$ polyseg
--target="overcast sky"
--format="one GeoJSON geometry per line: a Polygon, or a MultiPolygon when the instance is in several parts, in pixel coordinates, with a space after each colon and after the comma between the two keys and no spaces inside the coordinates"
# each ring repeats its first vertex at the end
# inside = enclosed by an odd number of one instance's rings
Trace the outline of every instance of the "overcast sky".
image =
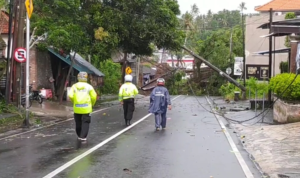
{"type": "Polygon", "coordinates": [[[195,4],[197,5],[199,9],[201,14],[206,14],[208,10],[212,10],[212,12],[216,13],[224,9],[231,10],[237,10],[241,2],[245,2],[247,10],[244,12],[249,13],[255,13],[254,7],[259,5],[263,5],[266,3],[270,2],[272,0],[178,0],[179,6],[180,4],[180,9],[182,14],[186,12],[186,11],[190,11],[192,5],[195,4]]]}

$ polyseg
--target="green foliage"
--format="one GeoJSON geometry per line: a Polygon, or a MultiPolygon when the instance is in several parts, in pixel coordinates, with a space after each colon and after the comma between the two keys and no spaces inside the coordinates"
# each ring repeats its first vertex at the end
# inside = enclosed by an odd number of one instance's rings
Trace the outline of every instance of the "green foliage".
{"type": "Polygon", "coordinates": [[[279,68],[280,68],[281,73],[287,73],[288,71],[288,62],[283,62],[283,60],[280,64],[279,68]]]}
{"type": "Polygon", "coordinates": [[[104,61],[99,63],[101,64],[98,65],[100,69],[105,75],[104,81],[104,85],[102,89],[101,90],[103,94],[117,94],[119,89],[119,85],[121,76],[121,68],[120,64],[116,63],[115,63],[111,60],[108,60],[104,61]]]}
{"type": "MultiPolygon", "coordinates": [[[[255,78],[251,77],[250,79],[246,80],[246,96],[248,99],[255,98],[255,94],[257,90],[257,98],[262,98],[264,94],[266,98],[268,91],[268,83],[266,82],[260,82],[255,78]],[[250,92],[250,97],[252,98],[249,98],[249,90],[250,92]]],[[[234,98],[234,93],[235,91],[239,91],[241,94],[241,89],[240,89],[233,84],[228,82],[229,83],[224,84],[220,87],[219,92],[225,99],[229,99],[229,100],[234,98]]],[[[242,81],[240,80],[237,81],[241,84],[242,84],[242,81]]]]}
{"type": "MultiPolygon", "coordinates": [[[[292,19],[296,18],[296,14],[293,12],[288,12],[287,14],[286,12],[285,19],[292,19]]],[[[290,47],[290,40],[289,36],[286,36],[285,39],[285,45],[286,47],[290,47]]]]}
{"type": "Polygon", "coordinates": [[[296,16],[295,12],[288,12],[287,14],[286,12],[285,19],[292,19],[296,18],[296,16]]]}
{"type": "Polygon", "coordinates": [[[168,88],[171,95],[185,95],[190,94],[188,95],[193,95],[191,88],[191,86],[196,96],[201,96],[203,93],[201,89],[196,85],[198,84],[193,83],[188,79],[184,79],[182,78],[186,75],[185,72],[181,71],[178,71],[172,75],[174,76],[172,77],[167,80],[166,81],[166,87],[168,88]]]}
{"type": "Polygon", "coordinates": [[[272,78],[271,79],[269,88],[280,98],[284,100],[292,101],[296,100],[300,100],[300,79],[298,76],[293,83],[294,84],[291,84],[297,74],[289,73],[282,73],[284,74],[279,74],[272,78]],[[287,89],[286,89],[290,84],[292,85],[287,89]]]}
{"type": "MultiPolygon", "coordinates": [[[[207,60],[212,64],[220,69],[220,70],[225,71],[227,67],[232,67],[234,62],[233,58],[237,56],[243,56],[242,35],[242,31],[241,27],[237,26],[232,29],[232,53],[230,53],[230,43],[231,29],[221,29],[217,31],[210,33],[212,34],[205,39],[207,40],[199,40],[197,45],[199,55],[203,57],[207,60]]],[[[218,95],[218,88],[227,81],[222,77],[220,77],[218,73],[213,73],[209,79],[208,89],[211,93],[209,94],[218,95]]],[[[198,70],[198,74],[201,70],[202,69],[198,70]]],[[[198,75],[201,77],[199,73],[198,75]]]]}

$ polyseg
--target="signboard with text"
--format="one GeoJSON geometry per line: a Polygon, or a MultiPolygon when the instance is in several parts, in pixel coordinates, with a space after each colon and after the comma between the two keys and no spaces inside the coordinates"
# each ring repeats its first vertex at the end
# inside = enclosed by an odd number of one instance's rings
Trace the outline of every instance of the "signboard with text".
{"type": "Polygon", "coordinates": [[[234,70],[234,75],[237,76],[241,76],[243,73],[243,57],[235,57],[234,70]]]}
{"type": "Polygon", "coordinates": [[[269,66],[267,65],[255,65],[247,64],[246,67],[246,76],[248,80],[250,77],[254,77],[258,79],[259,80],[267,80],[269,77],[269,66]]]}

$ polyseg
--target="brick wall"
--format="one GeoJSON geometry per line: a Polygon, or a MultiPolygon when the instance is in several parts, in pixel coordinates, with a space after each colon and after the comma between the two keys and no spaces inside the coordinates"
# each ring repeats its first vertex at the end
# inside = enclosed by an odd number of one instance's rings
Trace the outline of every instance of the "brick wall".
{"type": "Polygon", "coordinates": [[[31,49],[30,50],[30,64],[29,68],[30,66],[29,71],[30,71],[29,76],[29,82],[30,84],[34,84],[33,87],[33,89],[37,89],[36,88],[35,82],[37,81],[37,67],[36,54],[36,50],[37,49],[33,48],[31,49]]]}
{"type": "Polygon", "coordinates": [[[300,36],[296,36],[292,35],[294,36],[290,36],[291,42],[291,61],[289,65],[290,69],[291,74],[292,73],[296,73],[296,69],[297,67],[296,63],[297,47],[299,42],[300,44],[300,36]]]}
{"type": "Polygon", "coordinates": [[[51,89],[52,87],[50,81],[49,83],[49,78],[52,77],[53,77],[51,65],[51,61],[49,53],[46,51],[40,51],[35,48],[32,48],[30,52],[30,83],[34,83],[33,88],[35,90],[43,88],[47,89],[51,89]]]}
{"type": "Polygon", "coordinates": [[[291,61],[289,66],[290,68],[290,72],[292,73],[296,73],[296,60],[295,62],[297,52],[297,48],[298,42],[291,42],[291,61]]]}

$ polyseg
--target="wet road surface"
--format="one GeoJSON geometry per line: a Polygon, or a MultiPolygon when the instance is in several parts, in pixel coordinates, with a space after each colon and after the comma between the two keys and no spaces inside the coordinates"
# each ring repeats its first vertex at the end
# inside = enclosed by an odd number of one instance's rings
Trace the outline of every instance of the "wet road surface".
{"type": "MultiPolygon", "coordinates": [[[[221,128],[214,115],[206,111],[198,105],[197,100],[193,97],[182,96],[173,101],[173,110],[168,112],[167,130],[161,131],[155,131],[154,126],[154,116],[150,116],[123,134],[122,134],[106,144],[65,169],[58,171],[55,177],[64,178],[130,178],[209,178],[211,175],[214,178],[241,178],[246,177],[221,128]]],[[[125,128],[121,107],[113,107],[113,108],[93,114],[90,132],[88,138],[88,143],[83,145],[78,144],[74,129],[74,122],[70,121],[8,139],[0,140],[0,178],[39,178],[47,175],[64,164],[115,134],[125,128]]],[[[136,121],[147,115],[148,103],[147,98],[138,102],[133,120],[136,121]]],[[[200,97],[199,101],[209,109],[209,106],[204,97],[200,97]]],[[[246,160],[248,165],[256,176],[257,174],[250,161],[246,160]]]]}

